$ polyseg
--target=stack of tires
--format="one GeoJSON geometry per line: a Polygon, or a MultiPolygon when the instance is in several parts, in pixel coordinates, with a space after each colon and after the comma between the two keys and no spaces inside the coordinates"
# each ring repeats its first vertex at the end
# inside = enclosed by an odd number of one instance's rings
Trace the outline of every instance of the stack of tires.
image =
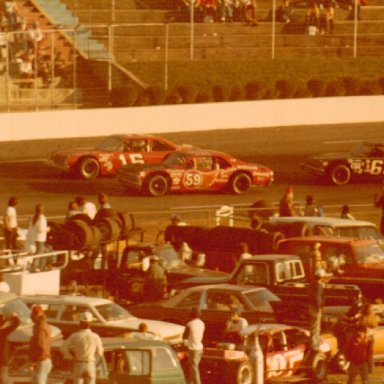
{"type": "Polygon", "coordinates": [[[79,250],[83,251],[96,249],[101,245],[111,243],[120,239],[126,239],[132,227],[132,217],[129,213],[116,212],[112,209],[101,209],[93,220],[84,214],[78,214],[71,217],[67,220],[65,224],[60,224],[52,222],[48,223],[50,230],[47,241],[47,245],[51,246],[53,250],[79,250]]]}

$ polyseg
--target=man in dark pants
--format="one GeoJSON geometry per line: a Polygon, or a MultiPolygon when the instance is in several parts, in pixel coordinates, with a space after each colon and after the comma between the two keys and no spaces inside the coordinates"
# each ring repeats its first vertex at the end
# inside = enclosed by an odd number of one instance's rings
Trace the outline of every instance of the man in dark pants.
{"type": "Polygon", "coordinates": [[[144,286],[146,298],[150,301],[155,301],[163,299],[166,288],[167,282],[166,273],[164,269],[159,262],[160,260],[158,256],[155,255],[150,257],[150,265],[146,273],[145,286],[144,286]]]}
{"type": "Polygon", "coordinates": [[[16,314],[12,314],[9,318],[0,313],[0,384],[8,384],[9,380],[9,374],[8,367],[10,359],[10,352],[9,347],[8,336],[20,325],[20,321],[16,314]]]}

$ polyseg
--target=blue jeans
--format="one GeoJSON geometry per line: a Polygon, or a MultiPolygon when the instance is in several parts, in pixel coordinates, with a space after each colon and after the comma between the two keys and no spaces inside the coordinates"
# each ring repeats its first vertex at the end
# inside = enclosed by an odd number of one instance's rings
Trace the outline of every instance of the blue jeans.
{"type": "Polygon", "coordinates": [[[77,362],[74,364],[73,373],[73,384],[95,384],[96,380],[96,369],[95,362],[77,362]]]}
{"type": "Polygon", "coordinates": [[[189,350],[189,356],[188,354],[189,362],[189,371],[187,383],[190,384],[201,384],[200,374],[199,369],[199,364],[203,354],[203,350],[189,350]]]}
{"type": "Polygon", "coordinates": [[[51,359],[45,359],[45,360],[37,362],[34,367],[32,374],[32,384],[45,384],[47,381],[48,376],[51,371],[52,367],[52,363],[51,359]]]}

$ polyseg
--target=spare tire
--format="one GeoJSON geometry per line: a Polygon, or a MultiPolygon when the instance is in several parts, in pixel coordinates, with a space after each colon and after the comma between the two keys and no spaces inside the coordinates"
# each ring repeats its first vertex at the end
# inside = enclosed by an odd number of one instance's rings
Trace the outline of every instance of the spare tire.
{"type": "Polygon", "coordinates": [[[97,212],[93,221],[95,222],[99,219],[106,217],[111,218],[116,218],[117,216],[117,214],[114,209],[110,208],[102,208],[98,211],[97,212]]]}
{"type": "Polygon", "coordinates": [[[118,212],[117,215],[116,219],[119,225],[120,229],[120,236],[123,237],[128,235],[131,230],[132,230],[134,225],[132,217],[129,213],[118,212]]]}
{"type": "Polygon", "coordinates": [[[69,249],[77,249],[77,250],[89,248],[93,243],[93,233],[91,228],[88,224],[83,221],[79,220],[74,220],[65,224],[65,230],[71,233],[70,240],[69,249]]]}
{"type": "Polygon", "coordinates": [[[120,233],[120,228],[117,221],[115,219],[108,217],[100,217],[99,219],[95,220],[94,225],[100,230],[101,236],[100,243],[106,243],[115,241],[119,239],[120,233]]]}
{"type": "Polygon", "coordinates": [[[86,214],[82,213],[78,214],[76,214],[72,216],[71,216],[67,219],[67,223],[73,221],[83,221],[89,225],[93,224],[92,223],[92,219],[86,214]]]}

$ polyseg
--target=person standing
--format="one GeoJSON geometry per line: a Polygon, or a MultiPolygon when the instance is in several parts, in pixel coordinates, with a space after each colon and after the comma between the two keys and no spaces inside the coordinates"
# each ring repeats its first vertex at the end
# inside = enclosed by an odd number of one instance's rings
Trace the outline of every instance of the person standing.
{"type": "Polygon", "coordinates": [[[326,276],[326,272],[323,268],[319,268],[315,270],[314,279],[310,282],[309,289],[309,305],[310,327],[310,350],[315,351],[319,351],[320,342],[321,322],[323,306],[324,298],[324,280],[326,276]]]}
{"type": "Polygon", "coordinates": [[[370,341],[367,335],[365,326],[358,326],[354,334],[350,338],[347,343],[345,350],[345,354],[347,359],[350,363],[348,370],[348,379],[347,384],[353,384],[357,375],[360,375],[362,384],[368,384],[369,376],[369,357],[370,341]]]}
{"type": "Polygon", "coordinates": [[[15,330],[16,330],[20,323],[20,320],[15,313],[8,317],[0,313],[0,384],[9,384],[9,368],[10,354],[8,336],[15,330]]]}
{"type": "Polygon", "coordinates": [[[295,213],[293,197],[293,188],[291,187],[287,187],[283,196],[279,204],[279,216],[282,217],[287,217],[296,216],[295,213]]]}
{"type": "MultiPolygon", "coordinates": [[[[44,206],[41,204],[37,204],[35,207],[35,212],[33,216],[30,224],[29,231],[31,231],[31,239],[35,246],[35,254],[38,255],[45,253],[45,243],[47,239],[47,234],[49,230],[46,217],[44,214],[44,206]]],[[[47,258],[45,257],[33,259],[33,268],[36,270],[42,270],[46,269],[47,265],[47,258]]]]}
{"type": "Polygon", "coordinates": [[[380,194],[375,194],[374,197],[374,203],[375,207],[380,208],[382,212],[381,215],[381,221],[380,228],[381,234],[383,234],[384,236],[384,186],[380,194]]]}
{"type": "Polygon", "coordinates": [[[226,325],[226,330],[224,331],[231,333],[238,333],[246,327],[248,326],[248,322],[245,318],[241,317],[242,312],[240,308],[237,308],[232,311],[231,312],[230,318],[227,320],[226,325]]]}
{"type": "Polygon", "coordinates": [[[73,373],[73,384],[94,384],[96,381],[96,367],[97,359],[103,356],[104,351],[101,340],[99,335],[90,330],[90,325],[94,316],[89,312],[85,312],[80,314],[80,330],[69,336],[62,344],[61,351],[64,357],[69,360],[74,360],[73,373]]]}
{"type": "Polygon", "coordinates": [[[343,205],[341,209],[341,213],[340,217],[344,219],[349,219],[353,220],[356,218],[350,213],[350,209],[348,205],[343,205]]]}
{"type": "Polygon", "coordinates": [[[33,305],[31,313],[31,318],[34,324],[32,336],[30,340],[30,356],[32,372],[32,384],[46,384],[48,376],[52,369],[51,352],[51,331],[45,317],[44,311],[40,305],[33,305]]]}
{"type": "Polygon", "coordinates": [[[186,325],[183,337],[184,340],[188,349],[188,359],[189,369],[187,381],[188,384],[201,384],[200,372],[199,371],[199,366],[203,353],[203,338],[205,329],[205,325],[199,316],[201,316],[200,311],[196,308],[192,308],[191,319],[186,325]]]}
{"type": "Polygon", "coordinates": [[[164,294],[166,290],[167,282],[166,272],[159,262],[160,260],[158,256],[155,255],[150,258],[150,265],[146,272],[144,287],[144,291],[147,293],[147,297],[149,301],[155,301],[160,300],[164,298],[164,294]]]}
{"type": "Polygon", "coordinates": [[[8,205],[4,217],[4,231],[5,247],[6,249],[15,250],[17,249],[17,228],[18,228],[16,207],[17,203],[17,197],[11,196],[8,201],[8,205]]]}
{"type": "Polygon", "coordinates": [[[99,209],[110,209],[112,208],[110,202],[109,204],[109,199],[107,194],[103,192],[98,194],[98,200],[100,207],[99,209]]]}
{"type": "Polygon", "coordinates": [[[306,198],[306,203],[304,208],[304,212],[303,216],[311,216],[311,217],[315,216],[319,216],[319,210],[317,206],[315,205],[314,200],[312,195],[307,195],[306,198]]]}
{"type": "Polygon", "coordinates": [[[76,197],[75,201],[78,205],[79,208],[82,213],[88,215],[92,220],[95,218],[97,211],[96,205],[93,203],[89,201],[86,201],[84,197],[80,196],[76,197]]]}

